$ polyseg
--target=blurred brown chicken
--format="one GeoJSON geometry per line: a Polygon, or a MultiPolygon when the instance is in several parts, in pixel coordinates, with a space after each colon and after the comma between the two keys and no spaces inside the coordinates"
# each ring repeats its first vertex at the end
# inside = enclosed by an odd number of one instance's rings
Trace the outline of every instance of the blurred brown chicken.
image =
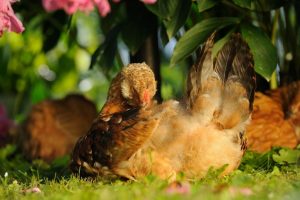
{"type": "Polygon", "coordinates": [[[152,99],[155,89],[152,89],[150,95],[145,95],[145,88],[156,88],[153,74],[149,68],[141,68],[140,64],[134,64],[138,68],[132,68],[131,77],[126,77],[126,71],[131,65],[124,69],[113,81],[109,93],[108,102],[86,136],[80,138],[74,149],[71,167],[73,171],[82,175],[109,177],[113,175],[130,179],[135,179],[152,173],[164,179],[174,179],[178,172],[183,172],[187,178],[196,178],[205,176],[210,167],[217,168],[225,167],[224,174],[228,174],[238,166],[246,148],[246,142],[244,136],[244,131],[252,110],[255,85],[255,76],[253,66],[253,59],[248,46],[241,38],[240,34],[234,34],[219,52],[216,57],[212,59],[212,49],[214,42],[214,33],[206,42],[197,62],[191,69],[188,80],[187,97],[185,102],[181,103],[171,100],[159,105],[150,102],[145,104],[145,99],[152,99]],[[143,76],[138,75],[143,72],[143,76]]]}
{"type": "Polygon", "coordinates": [[[269,91],[265,94],[258,92],[256,93],[254,103],[254,109],[252,115],[252,119],[251,123],[247,127],[247,134],[249,149],[258,152],[264,152],[269,150],[273,147],[278,146],[284,147],[295,148],[300,139],[300,82],[296,82],[289,85],[273,90],[269,91]]]}
{"type": "Polygon", "coordinates": [[[95,105],[84,97],[82,95],[69,95],[63,99],[59,100],[46,100],[33,106],[31,111],[27,119],[21,128],[21,129],[18,141],[25,156],[30,159],[35,159],[39,158],[49,162],[58,157],[70,154],[74,145],[79,137],[85,134],[91,125],[93,120],[97,115],[97,111],[95,105]]]}

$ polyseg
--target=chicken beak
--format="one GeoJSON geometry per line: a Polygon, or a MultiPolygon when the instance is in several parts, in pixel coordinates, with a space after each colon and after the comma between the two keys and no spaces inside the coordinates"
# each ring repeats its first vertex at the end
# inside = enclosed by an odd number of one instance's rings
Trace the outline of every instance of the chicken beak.
{"type": "Polygon", "coordinates": [[[149,105],[151,100],[150,95],[148,90],[145,90],[142,95],[141,99],[142,105],[143,106],[149,105]]]}

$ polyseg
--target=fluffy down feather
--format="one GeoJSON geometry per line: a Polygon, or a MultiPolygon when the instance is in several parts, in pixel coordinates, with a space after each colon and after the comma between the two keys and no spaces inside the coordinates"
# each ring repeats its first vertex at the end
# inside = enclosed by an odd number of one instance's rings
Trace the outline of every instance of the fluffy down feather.
{"type": "Polygon", "coordinates": [[[210,37],[203,48],[197,63],[192,67],[189,75],[186,102],[182,104],[172,100],[156,106],[156,112],[163,111],[159,125],[152,135],[137,152],[128,159],[123,161],[118,164],[118,173],[127,178],[138,178],[146,175],[152,173],[164,179],[174,179],[179,172],[183,172],[187,178],[201,178],[206,174],[210,167],[216,168],[220,168],[227,164],[223,174],[227,174],[238,167],[243,154],[246,148],[246,142],[243,134],[252,110],[252,106],[255,86],[255,76],[253,66],[253,60],[248,46],[241,38],[239,34],[235,34],[225,46],[221,49],[216,58],[212,59],[211,52],[214,41],[214,34],[210,37]]]}

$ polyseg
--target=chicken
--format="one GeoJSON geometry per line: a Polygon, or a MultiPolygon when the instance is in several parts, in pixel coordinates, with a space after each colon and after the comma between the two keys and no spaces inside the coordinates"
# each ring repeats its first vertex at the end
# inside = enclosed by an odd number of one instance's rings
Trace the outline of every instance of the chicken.
{"type": "Polygon", "coordinates": [[[20,129],[20,133],[18,136],[18,142],[25,156],[29,159],[35,159],[39,158],[49,162],[58,157],[70,154],[78,138],[86,133],[91,125],[93,120],[97,115],[97,111],[94,104],[82,96],[73,94],[75,95],[69,95],[63,99],[59,100],[46,100],[33,106],[31,111],[27,119],[20,129]]]}
{"type": "MultiPolygon", "coordinates": [[[[246,147],[246,142],[244,136],[245,126],[248,122],[251,114],[255,87],[255,75],[253,67],[253,59],[248,46],[241,38],[240,34],[234,34],[230,40],[224,46],[213,60],[212,55],[212,47],[214,43],[214,33],[207,41],[197,62],[191,69],[189,75],[186,101],[182,103],[172,100],[159,104],[152,103],[149,107],[137,109],[133,112],[117,109],[118,113],[107,115],[100,114],[88,134],[80,139],[74,149],[71,167],[74,172],[79,172],[83,175],[98,175],[102,177],[123,177],[134,180],[152,173],[163,179],[173,180],[179,172],[183,172],[187,178],[202,178],[210,168],[225,168],[223,175],[227,174],[238,167],[246,147]],[[150,114],[143,114],[149,108],[150,114]],[[126,126],[128,122],[134,124],[126,126]],[[124,115],[131,116],[126,118],[124,115]]],[[[121,103],[117,101],[111,106],[118,107],[128,104],[126,98],[121,103]]],[[[119,97],[122,92],[123,87],[117,84],[115,92],[119,97]]],[[[101,111],[115,110],[104,107],[101,111]]],[[[145,95],[136,95],[138,100],[145,95]]],[[[140,80],[139,76],[133,76],[134,79],[140,80]]],[[[148,79],[141,80],[146,85],[148,79]]],[[[109,96],[113,95],[110,88],[109,96]]],[[[154,93],[150,95],[150,99],[153,97],[154,93]]],[[[111,84],[115,85],[116,80],[111,84]]]]}
{"type": "Polygon", "coordinates": [[[156,84],[153,72],[145,63],[137,63],[126,66],[113,80],[109,89],[107,100],[105,104],[87,134],[79,139],[74,149],[70,166],[73,172],[80,172],[82,176],[89,175],[98,175],[107,176],[114,175],[116,165],[122,161],[127,159],[140,148],[144,141],[148,139],[153,132],[158,123],[158,118],[153,113],[151,109],[153,104],[152,99],[156,91],[156,84]]]}
{"type": "Polygon", "coordinates": [[[188,79],[187,97],[184,103],[180,103],[171,100],[157,106],[156,112],[163,111],[159,125],[150,138],[144,144],[140,149],[127,160],[119,163],[117,174],[130,179],[140,178],[151,173],[156,175],[163,179],[175,180],[176,175],[182,171],[187,179],[191,179],[204,177],[210,168],[220,168],[224,167],[223,175],[228,174],[239,166],[242,157],[246,148],[246,143],[244,135],[245,127],[249,120],[252,108],[255,86],[255,75],[253,65],[253,59],[248,46],[241,38],[239,34],[235,34],[225,46],[220,51],[215,59],[212,58],[212,49],[214,42],[214,35],[211,36],[206,43],[196,64],[191,68],[188,79]]]}
{"type": "Polygon", "coordinates": [[[278,146],[293,148],[295,148],[298,142],[297,139],[297,133],[299,141],[300,113],[299,106],[300,90],[299,86],[300,82],[296,82],[287,86],[273,90],[269,91],[265,94],[258,92],[256,93],[254,103],[254,108],[252,116],[252,121],[247,127],[247,134],[249,149],[258,152],[264,152],[269,150],[273,147],[278,146]]]}

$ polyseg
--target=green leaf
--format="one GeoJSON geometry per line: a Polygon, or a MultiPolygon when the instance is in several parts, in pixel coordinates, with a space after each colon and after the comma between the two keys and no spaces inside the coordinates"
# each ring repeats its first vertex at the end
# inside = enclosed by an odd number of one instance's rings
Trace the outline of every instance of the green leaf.
{"type": "Polygon", "coordinates": [[[169,40],[165,26],[162,25],[160,28],[160,31],[159,32],[163,47],[164,46],[169,42],[169,40]]]}
{"type": "Polygon", "coordinates": [[[117,47],[117,42],[118,34],[120,33],[121,25],[116,25],[107,35],[107,36],[104,41],[96,50],[93,54],[91,59],[91,63],[89,68],[91,68],[95,65],[97,61],[99,61],[101,66],[108,67],[112,66],[113,62],[117,47]]]}
{"type": "Polygon", "coordinates": [[[248,10],[261,11],[269,11],[275,9],[277,9],[289,2],[281,0],[232,0],[234,4],[235,4],[243,8],[250,9],[248,10]]]}
{"type": "Polygon", "coordinates": [[[0,158],[1,162],[11,155],[16,151],[17,147],[14,145],[9,145],[11,144],[7,145],[3,148],[1,149],[0,150],[0,158]]]}
{"type": "Polygon", "coordinates": [[[189,0],[185,1],[172,1],[174,2],[178,2],[175,9],[170,17],[170,18],[165,19],[164,21],[165,27],[166,25],[167,32],[169,39],[174,36],[177,32],[184,24],[188,16],[191,6],[191,1],[189,0]]]}
{"type": "Polygon", "coordinates": [[[122,38],[123,40],[130,50],[131,54],[135,54],[148,37],[152,34],[156,34],[157,32],[157,19],[152,13],[147,10],[143,4],[142,5],[135,3],[137,2],[129,1],[130,2],[128,8],[128,15],[123,27],[122,28],[122,38]]]}
{"type": "Polygon", "coordinates": [[[123,23],[126,18],[126,8],[125,3],[121,3],[121,2],[117,4],[111,4],[111,10],[110,14],[103,18],[101,18],[101,30],[102,30],[104,34],[106,34],[116,26],[119,24],[123,23]]]}
{"type": "Polygon", "coordinates": [[[264,32],[260,29],[254,26],[246,24],[243,24],[241,27],[242,35],[248,44],[250,48],[254,58],[255,71],[261,75],[268,80],[269,80],[272,74],[276,67],[277,63],[277,57],[276,48],[272,45],[271,41],[264,32]]]}
{"type": "Polygon", "coordinates": [[[220,0],[197,0],[198,8],[199,12],[202,12],[215,6],[219,1],[220,0]]]}
{"type": "Polygon", "coordinates": [[[46,19],[43,23],[42,25],[43,37],[43,51],[47,52],[48,51],[55,47],[58,42],[60,37],[63,32],[63,28],[68,21],[68,16],[62,11],[58,11],[48,14],[46,19]]]}
{"type": "Polygon", "coordinates": [[[215,43],[212,49],[212,58],[215,58],[217,54],[222,48],[230,38],[230,37],[233,32],[233,30],[232,30],[228,32],[225,37],[224,37],[216,42],[215,43]]]}
{"type": "Polygon", "coordinates": [[[186,21],[187,18],[192,4],[192,0],[182,1],[166,0],[162,0],[155,3],[157,4],[151,5],[147,5],[146,7],[152,12],[156,15],[160,17],[164,24],[166,28],[169,39],[176,34],[179,29],[183,26],[186,21]]]}
{"type": "Polygon", "coordinates": [[[146,8],[150,11],[157,16],[161,17],[162,18],[163,17],[160,11],[158,3],[154,3],[156,4],[145,4],[146,8]]]}
{"type": "Polygon", "coordinates": [[[251,0],[232,0],[234,3],[235,4],[241,7],[250,9],[251,7],[251,0]]]}
{"type": "Polygon", "coordinates": [[[225,17],[221,17],[223,18],[212,18],[204,20],[197,24],[192,28],[185,33],[179,40],[175,47],[173,55],[171,59],[171,65],[173,66],[187,57],[195,50],[196,50],[198,46],[204,42],[213,31],[220,29],[229,25],[237,24],[240,22],[240,18],[225,17]]]}
{"type": "Polygon", "coordinates": [[[278,154],[274,154],[273,157],[274,161],[280,164],[296,164],[298,160],[299,158],[300,160],[300,150],[285,149],[281,149],[278,154]]]}
{"type": "MultiPolygon", "coordinates": [[[[180,4],[180,1],[168,0],[161,0],[159,1],[158,2],[158,3],[160,15],[161,16],[164,18],[168,18],[170,19],[175,13],[179,4],[180,4]]],[[[189,1],[191,0],[187,0],[189,1]]]]}
{"type": "Polygon", "coordinates": [[[38,81],[33,85],[31,90],[30,93],[31,101],[34,105],[35,104],[47,98],[49,95],[48,89],[44,81],[40,80],[38,81]]]}

